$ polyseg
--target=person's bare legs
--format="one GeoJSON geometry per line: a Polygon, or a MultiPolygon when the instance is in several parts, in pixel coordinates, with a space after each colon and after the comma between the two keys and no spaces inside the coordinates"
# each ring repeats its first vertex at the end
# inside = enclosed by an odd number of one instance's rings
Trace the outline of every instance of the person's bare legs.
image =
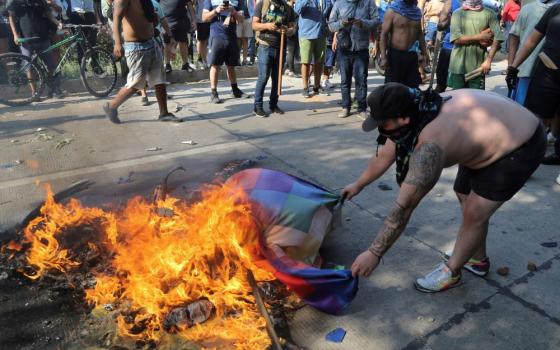
{"type": "MultiPolygon", "coordinates": [[[[486,239],[484,239],[474,253],[470,258],[473,258],[477,260],[481,260],[487,257],[486,246],[486,239]]],[[[465,204],[467,200],[468,196],[468,195],[456,192],[456,195],[458,199],[461,206],[462,212],[463,214],[464,212],[465,204]]],[[[486,237],[488,232],[489,220],[487,220],[485,224],[485,230],[484,237],[486,237]]]]}
{"type": "Polygon", "coordinates": [[[242,52],[242,56],[243,62],[245,62],[247,61],[248,51],[248,38],[242,38],[241,41],[242,52]]]}
{"type": "Polygon", "coordinates": [[[471,191],[470,195],[463,197],[457,196],[460,198],[463,214],[463,221],[461,225],[452,255],[447,264],[452,271],[457,273],[466,262],[472,257],[479,259],[486,257],[486,238],[488,231],[489,219],[504,202],[499,202],[491,201],[482,197],[471,191]]]}
{"type": "Polygon", "coordinates": [[[168,112],[167,103],[167,97],[166,86],[165,84],[155,85],[155,93],[160,113],[158,114],[161,116],[166,115],[170,112],[168,112]]]}
{"type": "Polygon", "coordinates": [[[131,88],[123,87],[117,94],[109,103],[109,107],[114,110],[118,109],[125,101],[133,95],[137,93],[138,90],[136,89],[131,88]]]}
{"type": "Polygon", "coordinates": [[[303,64],[302,62],[301,67],[301,71],[302,79],[303,89],[307,89],[309,85],[309,80],[311,64],[303,64]]]}
{"type": "Polygon", "coordinates": [[[237,84],[236,77],[235,67],[233,66],[227,66],[227,75],[228,79],[232,85],[235,84],[237,84]]]}
{"type": "Polygon", "coordinates": [[[323,70],[323,64],[321,63],[316,63],[313,68],[314,80],[314,87],[319,87],[320,85],[322,72],[323,70]]]}
{"type": "MultiPolygon", "coordinates": [[[[210,85],[212,90],[218,89],[217,88],[218,79],[219,71],[219,66],[215,65],[212,65],[210,69],[210,85]]],[[[229,70],[228,72],[228,77],[229,75],[229,70]]]]}
{"type": "Polygon", "coordinates": [[[183,66],[184,65],[188,63],[188,47],[187,42],[178,42],[179,50],[181,57],[183,66]]]}
{"type": "Polygon", "coordinates": [[[172,51],[173,47],[170,42],[166,44],[164,44],[164,52],[165,64],[170,64],[172,57],[172,51]]]}
{"type": "Polygon", "coordinates": [[[206,40],[202,41],[201,40],[197,40],[197,51],[199,56],[199,60],[206,62],[207,54],[207,42],[206,40]]]}

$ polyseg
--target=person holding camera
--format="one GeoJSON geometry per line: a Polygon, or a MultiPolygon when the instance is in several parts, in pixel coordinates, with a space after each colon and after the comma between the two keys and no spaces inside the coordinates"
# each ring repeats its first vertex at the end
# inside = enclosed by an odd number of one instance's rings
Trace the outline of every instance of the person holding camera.
{"type": "Polygon", "coordinates": [[[235,67],[240,65],[239,59],[240,51],[237,41],[236,28],[236,23],[243,21],[244,16],[239,3],[235,0],[230,1],[226,0],[206,0],[203,12],[203,20],[210,23],[210,54],[208,58],[208,62],[210,66],[211,103],[221,103],[224,101],[219,98],[217,90],[218,79],[220,66],[224,64],[227,66],[227,73],[232,89],[232,94],[234,98],[244,98],[249,96],[238,88],[236,77],[235,67]]]}
{"type": "Polygon", "coordinates": [[[291,6],[288,5],[285,0],[261,0],[257,3],[252,21],[253,28],[257,33],[258,55],[258,82],[257,80],[254,102],[254,112],[257,117],[268,117],[268,113],[263,110],[263,97],[265,88],[269,77],[272,76],[272,82],[269,105],[271,113],[284,114],[284,111],[278,107],[278,79],[282,69],[280,66],[280,58],[285,56],[285,46],[281,48],[281,36],[291,36],[295,34],[295,14],[291,6]]]}
{"type": "Polygon", "coordinates": [[[338,117],[345,118],[350,115],[351,99],[350,93],[353,75],[354,77],[356,99],[358,103],[358,113],[364,121],[367,116],[366,111],[367,105],[366,101],[369,54],[369,35],[378,24],[378,18],[377,9],[374,0],[338,0],[334,4],[328,23],[330,31],[337,33],[336,46],[332,48],[337,51],[341,78],[342,110],[338,117]]]}

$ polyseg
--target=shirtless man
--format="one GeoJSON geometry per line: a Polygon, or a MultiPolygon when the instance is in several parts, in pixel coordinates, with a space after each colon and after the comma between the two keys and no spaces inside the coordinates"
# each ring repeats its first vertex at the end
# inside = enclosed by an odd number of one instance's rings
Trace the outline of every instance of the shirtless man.
{"type": "Polygon", "coordinates": [[[363,131],[370,131],[376,128],[388,139],[377,155],[370,159],[368,166],[357,181],[345,187],[342,194],[343,199],[350,199],[356,195],[366,186],[377,179],[396,161],[397,165],[397,180],[401,186],[398,196],[381,229],[370,247],[357,257],[352,266],[353,276],[369,276],[377,266],[381,258],[404,230],[414,209],[437,182],[443,169],[458,164],[459,168],[454,188],[462,209],[463,219],[453,251],[434,271],[416,280],[415,287],[422,292],[437,292],[461,285],[461,266],[479,276],[486,275],[490,266],[485,244],[490,218],[502,204],[518,192],[538,166],[545,153],[546,143],[544,127],[532,113],[513,101],[494,93],[470,89],[453,91],[439,95],[408,88],[402,84],[388,83],[377,88],[368,97],[368,103],[373,112],[362,125],[363,131]]]}
{"type": "Polygon", "coordinates": [[[390,82],[398,82],[406,85],[410,87],[416,88],[421,84],[421,79],[418,67],[419,62],[418,53],[418,47],[423,54],[420,61],[421,65],[426,63],[423,58],[428,57],[423,32],[421,26],[421,19],[422,15],[421,10],[417,7],[416,0],[396,0],[391,3],[384,17],[380,38],[380,66],[386,70],[385,75],[385,83],[390,82]]]}
{"type": "Polygon", "coordinates": [[[129,71],[126,84],[112,101],[104,106],[105,115],[115,124],[120,124],[117,110],[128,98],[144,88],[147,82],[154,87],[159,108],[159,121],[166,121],[181,122],[182,120],[175,117],[172,113],[168,113],[166,86],[162,49],[154,37],[154,25],[159,22],[153,6],[151,0],[114,0],[113,21],[114,56],[119,59],[125,54],[129,71]],[[121,36],[121,32],[125,42],[123,47],[121,36]]]}

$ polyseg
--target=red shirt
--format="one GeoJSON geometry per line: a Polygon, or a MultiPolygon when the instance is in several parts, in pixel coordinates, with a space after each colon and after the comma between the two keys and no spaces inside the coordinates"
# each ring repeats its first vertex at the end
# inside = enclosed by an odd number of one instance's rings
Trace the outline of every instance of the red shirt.
{"type": "Polygon", "coordinates": [[[516,19],[519,13],[520,9],[521,6],[513,0],[508,0],[508,1],[505,6],[502,13],[502,21],[505,22],[514,22],[516,19]]]}

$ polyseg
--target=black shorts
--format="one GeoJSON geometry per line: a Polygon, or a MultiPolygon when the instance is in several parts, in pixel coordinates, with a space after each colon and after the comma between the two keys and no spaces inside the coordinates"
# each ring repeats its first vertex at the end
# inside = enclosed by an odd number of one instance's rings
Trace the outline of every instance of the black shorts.
{"type": "MultiPolygon", "coordinates": [[[[0,39],[8,38],[9,40],[10,36],[10,31],[8,25],[5,23],[0,21],[0,39]]],[[[0,15],[1,17],[1,13],[0,15]]]]}
{"type": "Polygon", "coordinates": [[[539,58],[538,59],[532,74],[525,102],[525,107],[542,119],[547,119],[554,118],[557,113],[560,113],[560,69],[554,71],[546,67],[539,58]]]}
{"type": "Polygon", "coordinates": [[[442,48],[440,51],[436,69],[437,85],[441,87],[447,87],[448,73],[450,61],[451,50],[442,48]]]}
{"type": "Polygon", "coordinates": [[[197,23],[197,40],[200,41],[207,41],[210,35],[210,25],[211,23],[207,22],[209,23],[197,23]]]}
{"type": "Polygon", "coordinates": [[[239,59],[240,51],[239,47],[235,38],[226,39],[218,38],[213,37],[210,41],[210,53],[208,57],[208,64],[220,66],[225,63],[226,66],[239,66],[240,64],[239,59]]]}
{"type": "Polygon", "coordinates": [[[188,42],[188,34],[190,31],[190,23],[188,18],[178,19],[167,18],[171,33],[171,37],[164,33],[164,42],[169,43],[172,36],[172,38],[177,42],[185,43],[188,42]]]}
{"type": "Polygon", "coordinates": [[[459,193],[468,195],[472,190],[478,195],[489,200],[500,202],[509,200],[520,190],[539,165],[544,156],[547,145],[545,129],[542,123],[540,123],[533,135],[529,140],[513,151],[491,164],[481,169],[471,169],[460,165],[454,185],[454,190],[459,193]]]}
{"type": "Polygon", "coordinates": [[[385,83],[392,82],[398,82],[412,88],[418,88],[421,82],[420,74],[418,68],[418,56],[416,52],[406,51],[402,51],[391,48],[390,47],[387,54],[388,66],[385,75],[385,83]]]}

